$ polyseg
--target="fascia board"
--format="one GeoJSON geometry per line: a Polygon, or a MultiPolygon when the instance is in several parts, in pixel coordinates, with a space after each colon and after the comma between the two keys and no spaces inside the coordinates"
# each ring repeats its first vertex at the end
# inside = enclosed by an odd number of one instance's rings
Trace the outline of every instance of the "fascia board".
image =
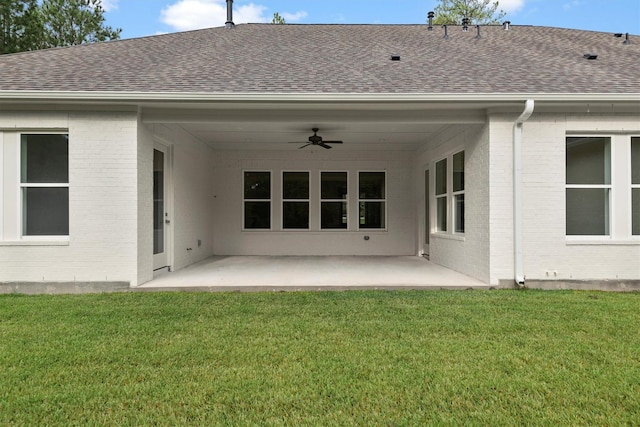
{"type": "Polygon", "coordinates": [[[621,94],[603,93],[555,93],[551,94],[539,93],[476,93],[470,94],[448,93],[437,94],[429,93],[417,93],[405,94],[385,93],[371,94],[349,93],[324,94],[314,93],[193,93],[171,92],[87,92],[46,91],[0,91],[0,100],[7,101],[22,102],[26,101],[41,102],[140,103],[172,102],[181,103],[243,102],[258,103],[324,103],[341,102],[364,103],[397,103],[442,102],[451,103],[476,102],[481,103],[504,102],[519,102],[530,99],[540,102],[640,102],[640,93],[625,93],[621,94]]]}

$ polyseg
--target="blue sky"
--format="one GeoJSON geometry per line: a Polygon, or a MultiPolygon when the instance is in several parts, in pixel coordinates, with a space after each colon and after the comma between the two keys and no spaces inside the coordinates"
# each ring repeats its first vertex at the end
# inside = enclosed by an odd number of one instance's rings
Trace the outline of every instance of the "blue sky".
{"type": "MultiPolygon", "coordinates": [[[[250,22],[270,22],[274,12],[278,12],[290,23],[336,23],[349,24],[354,23],[377,24],[421,24],[426,22],[426,14],[439,3],[435,0],[234,0],[234,20],[236,24],[250,22]]],[[[507,17],[513,24],[550,26],[616,33],[620,32],[640,35],[640,0],[499,0],[500,8],[507,12],[507,17]]],[[[103,0],[103,5],[106,10],[107,25],[122,28],[122,39],[210,27],[222,26],[226,20],[226,0],[103,0]]]]}

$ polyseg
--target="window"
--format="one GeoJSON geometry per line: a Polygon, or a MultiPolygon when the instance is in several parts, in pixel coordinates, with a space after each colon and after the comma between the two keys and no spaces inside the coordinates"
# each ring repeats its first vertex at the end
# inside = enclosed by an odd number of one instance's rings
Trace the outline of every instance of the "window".
{"type": "Polygon", "coordinates": [[[384,229],[386,226],[386,172],[360,172],[358,181],[359,193],[359,229],[384,229]]]}
{"type": "Polygon", "coordinates": [[[271,229],[271,172],[258,172],[248,171],[244,173],[244,229],[250,230],[259,229],[271,229]]]}
{"type": "Polygon", "coordinates": [[[22,215],[22,236],[69,236],[69,174],[68,151],[68,134],[22,134],[20,141],[20,155],[21,159],[20,172],[20,184],[22,215]]]}
{"type": "Polygon", "coordinates": [[[440,232],[446,232],[447,230],[447,159],[444,159],[436,163],[436,182],[435,186],[436,204],[436,230],[440,232]]]}
{"type": "Polygon", "coordinates": [[[309,172],[283,172],[282,185],[282,225],[283,229],[309,229],[309,172]]]}
{"type": "Polygon", "coordinates": [[[457,233],[464,233],[465,229],[464,192],[465,187],[464,174],[464,162],[465,158],[464,151],[463,151],[453,155],[453,198],[454,220],[454,231],[457,233]]]}
{"type": "Polygon", "coordinates": [[[631,137],[631,165],[632,209],[631,207],[632,215],[632,235],[636,236],[640,235],[640,137],[631,137]]]}
{"type": "Polygon", "coordinates": [[[347,172],[321,172],[321,229],[347,229],[348,223],[348,207],[347,203],[348,187],[348,176],[347,172]]]}
{"type": "Polygon", "coordinates": [[[602,236],[609,235],[610,229],[611,165],[611,139],[607,137],[567,137],[566,142],[566,234],[570,236],[582,235],[591,236],[602,236]]]}

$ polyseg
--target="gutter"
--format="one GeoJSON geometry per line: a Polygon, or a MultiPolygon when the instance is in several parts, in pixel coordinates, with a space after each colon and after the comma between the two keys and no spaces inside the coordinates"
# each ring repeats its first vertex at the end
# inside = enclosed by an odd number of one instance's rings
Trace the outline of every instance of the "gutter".
{"type": "Polygon", "coordinates": [[[56,91],[20,90],[0,90],[0,100],[11,101],[29,101],[44,102],[48,101],[93,102],[191,102],[195,103],[226,102],[251,102],[255,103],[296,102],[316,103],[321,102],[443,102],[451,103],[462,102],[520,102],[524,99],[534,99],[544,102],[629,102],[638,103],[638,93],[622,93],[618,94],[606,93],[545,93],[539,94],[519,93],[471,93],[467,94],[453,93],[408,93],[402,94],[390,93],[244,93],[198,92],[133,92],[111,91],[56,91]]]}
{"type": "Polygon", "coordinates": [[[523,250],[522,227],[522,162],[521,151],[523,126],[533,113],[535,104],[533,99],[526,100],[524,111],[516,120],[513,127],[513,201],[514,223],[514,276],[515,282],[518,287],[524,286],[525,278],[523,268],[523,250]]]}

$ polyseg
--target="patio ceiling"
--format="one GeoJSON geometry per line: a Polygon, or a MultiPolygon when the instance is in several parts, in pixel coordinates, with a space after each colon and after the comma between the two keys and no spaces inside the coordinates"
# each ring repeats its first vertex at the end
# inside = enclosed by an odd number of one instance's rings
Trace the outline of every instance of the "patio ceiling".
{"type": "MultiPolygon", "coordinates": [[[[322,106],[307,108],[241,108],[233,107],[225,109],[146,110],[143,115],[143,122],[177,125],[195,137],[217,150],[289,150],[298,148],[293,142],[299,142],[301,147],[312,133],[312,128],[319,128],[318,134],[326,140],[342,140],[345,144],[335,147],[341,150],[355,151],[364,150],[405,150],[414,151],[426,143],[434,136],[453,125],[482,125],[486,119],[486,112],[480,109],[444,110],[389,107],[378,109],[350,107],[344,105],[322,106]]],[[[309,146],[309,150],[324,150],[309,146]]]]}

